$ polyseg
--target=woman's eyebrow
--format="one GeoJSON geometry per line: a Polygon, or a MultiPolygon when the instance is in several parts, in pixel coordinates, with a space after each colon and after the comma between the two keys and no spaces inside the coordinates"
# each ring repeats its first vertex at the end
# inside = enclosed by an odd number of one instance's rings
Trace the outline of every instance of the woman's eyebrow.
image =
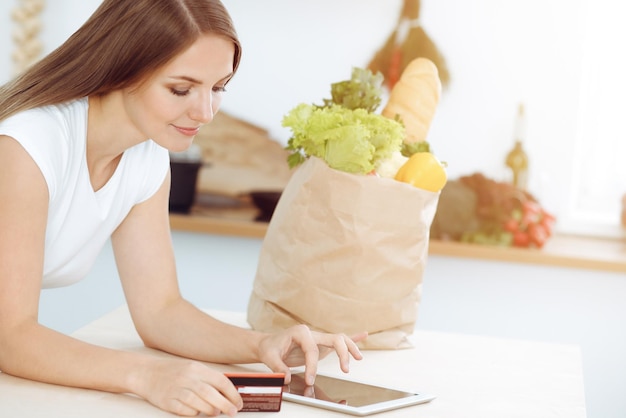
{"type": "MultiPolygon", "coordinates": [[[[195,84],[202,85],[203,83],[202,81],[189,76],[174,76],[170,77],[170,78],[178,80],[187,81],[195,84]]],[[[220,80],[219,79],[220,82],[228,80],[233,77],[233,73],[231,72],[220,80]]]]}
{"type": "Polygon", "coordinates": [[[220,82],[224,81],[228,81],[233,77],[234,73],[232,72],[230,73],[221,79],[220,82]]]}
{"type": "Polygon", "coordinates": [[[186,76],[173,76],[169,78],[185,81],[187,81],[196,84],[203,84],[203,82],[192,77],[186,76]]]}

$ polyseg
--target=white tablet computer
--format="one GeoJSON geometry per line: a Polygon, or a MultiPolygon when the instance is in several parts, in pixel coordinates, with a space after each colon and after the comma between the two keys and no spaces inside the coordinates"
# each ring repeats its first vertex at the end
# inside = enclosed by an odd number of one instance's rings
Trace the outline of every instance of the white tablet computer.
{"type": "Polygon", "coordinates": [[[364,416],[390,410],[428,402],[433,400],[435,396],[423,393],[418,393],[371,385],[322,375],[317,375],[314,386],[306,386],[303,373],[294,373],[292,377],[291,383],[283,389],[283,399],[289,401],[336,411],[358,416],[364,416]]]}

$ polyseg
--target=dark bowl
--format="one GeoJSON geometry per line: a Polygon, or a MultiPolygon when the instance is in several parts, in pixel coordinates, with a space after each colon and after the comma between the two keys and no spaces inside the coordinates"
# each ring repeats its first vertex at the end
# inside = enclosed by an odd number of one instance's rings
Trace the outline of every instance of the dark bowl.
{"type": "Polygon", "coordinates": [[[257,221],[268,222],[270,221],[280,197],[281,197],[282,191],[265,190],[260,190],[258,191],[253,191],[249,193],[250,196],[254,205],[259,209],[260,213],[256,219],[257,221]]]}

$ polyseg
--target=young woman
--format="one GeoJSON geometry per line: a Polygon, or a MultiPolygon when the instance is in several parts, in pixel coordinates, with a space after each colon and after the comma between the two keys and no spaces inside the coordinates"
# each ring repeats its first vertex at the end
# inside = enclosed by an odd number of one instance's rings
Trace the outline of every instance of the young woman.
{"type": "Polygon", "coordinates": [[[221,363],[263,362],[274,371],[285,372],[289,381],[289,367],[303,365],[312,384],[318,359],[335,350],[343,370],[347,372],[350,358],[362,358],[355,342],[366,337],[316,333],[301,325],[272,335],[229,326],[206,315],[181,297],[177,283],[168,219],[169,177],[168,151],[185,151],[202,125],[209,123],[218,110],[225,87],[239,66],[241,48],[228,13],[219,0],[105,0],[96,12],[67,42],[15,80],[0,88],[0,293],[0,371],[43,382],[115,392],[134,393],[163,409],[181,415],[234,415],[243,403],[229,379],[196,360],[221,363]],[[133,352],[123,352],[90,345],[41,326],[37,321],[40,288],[68,285],[84,277],[105,242],[111,237],[121,282],[136,329],[147,346],[178,355],[165,358],[133,352]]]}

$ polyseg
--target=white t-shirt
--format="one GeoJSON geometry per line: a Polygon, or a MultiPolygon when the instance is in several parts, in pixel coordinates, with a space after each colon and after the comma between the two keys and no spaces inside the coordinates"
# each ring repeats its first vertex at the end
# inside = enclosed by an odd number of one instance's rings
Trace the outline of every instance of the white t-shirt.
{"type": "Polygon", "coordinates": [[[146,200],[155,193],[165,178],[169,165],[169,152],[149,139],[125,151],[114,174],[105,186],[96,192],[92,188],[86,160],[86,143],[88,112],[88,98],[62,104],[38,108],[22,112],[0,122],[0,134],[10,136],[17,140],[30,155],[41,170],[48,187],[49,196],[48,222],[46,231],[43,287],[57,287],[72,284],[82,279],[89,271],[103,246],[134,205],[146,200]]]}

